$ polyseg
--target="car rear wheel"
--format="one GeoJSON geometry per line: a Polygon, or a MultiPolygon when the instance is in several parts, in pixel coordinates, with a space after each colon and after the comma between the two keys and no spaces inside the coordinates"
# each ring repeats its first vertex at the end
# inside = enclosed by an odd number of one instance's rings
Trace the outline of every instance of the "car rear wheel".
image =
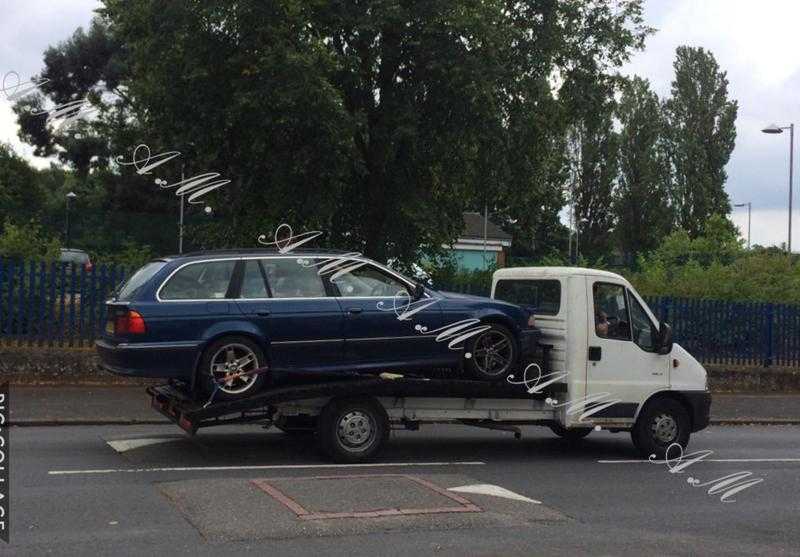
{"type": "Polygon", "coordinates": [[[249,373],[266,366],[266,359],[260,347],[254,342],[246,337],[234,336],[220,338],[214,342],[204,351],[198,372],[199,385],[204,393],[209,396],[213,396],[215,401],[235,400],[247,397],[257,392],[264,386],[268,379],[266,373],[249,373]]]}
{"type": "Polygon", "coordinates": [[[511,331],[503,325],[491,324],[490,328],[474,337],[467,343],[465,353],[465,369],[472,378],[492,381],[505,379],[515,368],[518,357],[518,349],[516,341],[511,331]]]}

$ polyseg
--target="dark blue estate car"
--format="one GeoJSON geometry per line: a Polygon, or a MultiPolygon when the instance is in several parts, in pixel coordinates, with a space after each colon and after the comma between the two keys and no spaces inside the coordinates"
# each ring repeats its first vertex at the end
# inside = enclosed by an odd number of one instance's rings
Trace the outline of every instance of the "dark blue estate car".
{"type": "Polygon", "coordinates": [[[348,370],[378,371],[452,367],[461,367],[474,378],[504,379],[521,360],[533,351],[538,333],[528,312],[519,306],[484,298],[439,292],[429,289],[374,261],[340,252],[319,251],[285,254],[265,250],[208,252],[169,257],[150,262],[134,273],[107,303],[108,312],[104,335],[95,345],[107,370],[123,375],[179,379],[208,393],[218,387],[218,398],[234,399],[257,391],[268,378],[268,373],[247,374],[255,369],[327,371],[348,370]]]}

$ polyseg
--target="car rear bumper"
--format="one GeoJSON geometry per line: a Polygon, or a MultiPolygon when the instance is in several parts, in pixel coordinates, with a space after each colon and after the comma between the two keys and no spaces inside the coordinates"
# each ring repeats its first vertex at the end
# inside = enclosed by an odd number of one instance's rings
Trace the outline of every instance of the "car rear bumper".
{"type": "Polygon", "coordinates": [[[103,340],[99,340],[94,343],[103,368],[112,373],[119,375],[137,377],[191,379],[191,373],[195,366],[200,343],[196,342],[121,343],[116,344],[103,340]]]}

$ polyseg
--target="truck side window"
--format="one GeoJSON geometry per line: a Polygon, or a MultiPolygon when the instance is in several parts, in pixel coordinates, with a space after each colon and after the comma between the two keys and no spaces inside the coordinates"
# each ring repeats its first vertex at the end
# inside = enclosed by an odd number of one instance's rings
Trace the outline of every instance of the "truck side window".
{"type": "Polygon", "coordinates": [[[645,310],[634,296],[628,291],[628,298],[630,305],[631,325],[633,336],[633,341],[645,351],[655,351],[653,332],[655,328],[645,310]]]}
{"type": "Polygon", "coordinates": [[[626,300],[625,288],[621,285],[606,283],[595,283],[593,288],[595,319],[595,330],[598,337],[619,340],[631,340],[630,320],[626,300]]]}

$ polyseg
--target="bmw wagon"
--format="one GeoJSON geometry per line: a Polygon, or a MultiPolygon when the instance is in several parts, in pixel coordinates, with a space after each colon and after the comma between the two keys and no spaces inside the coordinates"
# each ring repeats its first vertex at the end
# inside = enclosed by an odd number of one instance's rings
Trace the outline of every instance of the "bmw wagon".
{"type": "Polygon", "coordinates": [[[264,250],[227,250],[166,257],[147,263],[118,288],[107,303],[105,330],[95,345],[105,369],[120,375],[174,379],[224,400],[249,396],[268,382],[272,371],[373,372],[449,368],[477,379],[503,379],[534,352],[538,333],[531,313],[523,307],[486,298],[435,291],[373,260],[343,252],[325,251],[281,252],[264,250]]]}

